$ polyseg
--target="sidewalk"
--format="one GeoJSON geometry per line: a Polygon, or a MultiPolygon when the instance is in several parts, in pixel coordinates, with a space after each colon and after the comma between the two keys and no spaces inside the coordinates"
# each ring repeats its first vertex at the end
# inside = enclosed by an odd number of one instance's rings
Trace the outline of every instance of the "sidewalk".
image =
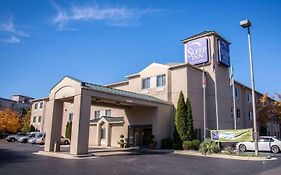
{"type": "Polygon", "coordinates": [[[274,160],[278,160],[276,159],[278,158],[272,157],[270,159],[266,157],[258,157],[242,156],[231,155],[221,154],[203,155],[199,152],[198,151],[184,150],[175,150],[174,153],[176,154],[183,155],[198,156],[202,157],[217,158],[228,159],[239,160],[256,161],[274,160]]]}

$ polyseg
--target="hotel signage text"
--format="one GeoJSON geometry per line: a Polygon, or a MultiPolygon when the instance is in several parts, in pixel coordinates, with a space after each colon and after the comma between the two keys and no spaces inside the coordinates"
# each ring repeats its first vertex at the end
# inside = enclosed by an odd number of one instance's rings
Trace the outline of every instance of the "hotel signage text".
{"type": "Polygon", "coordinates": [[[218,44],[219,56],[219,63],[223,64],[224,66],[229,67],[230,65],[230,59],[229,48],[229,44],[221,40],[218,40],[218,44]]]}
{"type": "Polygon", "coordinates": [[[208,42],[207,38],[199,38],[201,39],[194,40],[187,43],[185,47],[186,51],[187,61],[189,64],[195,65],[205,63],[209,61],[208,46],[208,42]]]}

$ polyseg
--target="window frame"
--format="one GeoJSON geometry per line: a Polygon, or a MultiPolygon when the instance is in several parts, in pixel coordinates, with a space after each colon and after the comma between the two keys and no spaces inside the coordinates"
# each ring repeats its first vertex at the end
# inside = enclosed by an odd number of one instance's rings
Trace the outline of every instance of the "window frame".
{"type": "Polygon", "coordinates": [[[157,75],[156,78],[156,87],[162,87],[166,86],[166,74],[160,74],[162,75],[157,75]]]}
{"type": "Polygon", "coordinates": [[[141,85],[142,89],[149,89],[150,87],[150,79],[152,78],[149,77],[145,77],[147,78],[142,78],[141,82],[142,80],[141,85]]]}

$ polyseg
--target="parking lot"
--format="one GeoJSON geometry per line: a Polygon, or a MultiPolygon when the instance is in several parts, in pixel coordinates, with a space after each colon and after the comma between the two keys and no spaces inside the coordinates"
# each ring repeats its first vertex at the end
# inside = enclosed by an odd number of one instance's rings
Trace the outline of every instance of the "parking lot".
{"type": "Polygon", "coordinates": [[[245,161],[221,159],[170,154],[151,154],[135,155],[99,157],[91,159],[75,160],[69,160],[42,156],[31,154],[43,149],[43,147],[39,145],[24,144],[18,143],[9,143],[1,139],[0,144],[0,174],[39,174],[43,175],[52,174],[103,174],[107,175],[114,174],[155,174],[165,174],[169,175],[174,174],[218,174],[216,175],[225,174],[274,174],[278,175],[281,171],[281,161],[278,155],[278,160],[260,161],[245,161]]]}

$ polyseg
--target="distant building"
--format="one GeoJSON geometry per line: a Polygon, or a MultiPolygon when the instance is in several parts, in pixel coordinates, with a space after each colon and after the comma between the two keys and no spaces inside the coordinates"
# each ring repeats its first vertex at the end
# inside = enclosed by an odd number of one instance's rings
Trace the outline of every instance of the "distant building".
{"type": "Polygon", "coordinates": [[[46,107],[46,103],[48,100],[48,98],[43,98],[41,99],[37,99],[32,101],[33,103],[31,109],[31,115],[30,124],[32,124],[35,128],[37,130],[41,131],[45,131],[45,129],[43,127],[47,125],[44,125],[45,119],[46,107]]]}
{"type": "Polygon", "coordinates": [[[3,98],[0,97],[0,110],[4,109],[5,108],[9,108],[16,111],[21,114],[22,114],[23,109],[27,109],[31,107],[32,103],[32,100],[34,100],[34,98],[22,95],[13,95],[11,99],[7,99],[3,98]]]}

